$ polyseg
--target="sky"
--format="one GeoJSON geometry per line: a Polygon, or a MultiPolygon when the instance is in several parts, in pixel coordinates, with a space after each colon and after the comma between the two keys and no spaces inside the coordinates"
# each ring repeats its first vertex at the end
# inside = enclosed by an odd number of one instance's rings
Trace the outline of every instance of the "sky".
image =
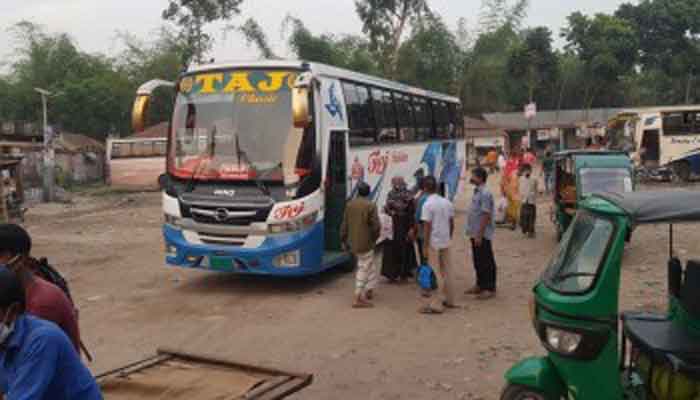
{"type": "MultiPolygon", "coordinates": [[[[81,50],[112,55],[118,54],[121,48],[116,32],[129,32],[146,41],[163,22],[160,18],[161,11],[167,6],[168,0],[0,0],[0,61],[12,54],[15,44],[7,29],[18,22],[25,20],[40,24],[50,33],[66,32],[75,40],[81,50]]],[[[242,23],[247,17],[254,17],[264,29],[278,54],[284,57],[291,57],[282,37],[281,24],[287,14],[301,18],[311,31],[317,33],[361,33],[361,23],[355,12],[353,0],[244,0],[241,16],[235,18],[231,23],[242,23]]],[[[575,11],[587,13],[613,12],[625,0],[531,0],[526,26],[547,26],[557,34],[565,24],[566,16],[575,11]]],[[[215,36],[216,44],[211,56],[219,60],[247,60],[259,57],[255,49],[248,47],[238,33],[222,34],[223,24],[211,25],[209,31],[215,36]]],[[[441,15],[451,27],[455,28],[459,18],[466,17],[471,29],[476,29],[482,0],[429,0],[430,7],[441,15]]]]}

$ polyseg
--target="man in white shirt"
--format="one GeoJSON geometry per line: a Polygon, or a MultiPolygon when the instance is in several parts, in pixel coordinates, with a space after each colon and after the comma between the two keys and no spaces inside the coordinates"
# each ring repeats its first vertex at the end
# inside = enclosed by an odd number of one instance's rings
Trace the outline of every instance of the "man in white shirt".
{"type": "Polygon", "coordinates": [[[455,306],[452,288],[451,274],[450,244],[454,229],[454,208],[451,202],[436,194],[437,184],[435,177],[429,176],[424,179],[424,189],[428,193],[428,197],[423,206],[421,219],[424,223],[424,254],[428,254],[429,264],[433,269],[437,280],[437,294],[428,306],[421,309],[421,313],[438,314],[443,312],[445,308],[454,308],[455,306]]]}
{"type": "Polygon", "coordinates": [[[520,172],[519,187],[521,203],[520,222],[523,234],[531,238],[535,237],[536,209],[536,201],[538,193],[538,182],[537,178],[532,176],[532,166],[529,164],[524,164],[520,172]]]}

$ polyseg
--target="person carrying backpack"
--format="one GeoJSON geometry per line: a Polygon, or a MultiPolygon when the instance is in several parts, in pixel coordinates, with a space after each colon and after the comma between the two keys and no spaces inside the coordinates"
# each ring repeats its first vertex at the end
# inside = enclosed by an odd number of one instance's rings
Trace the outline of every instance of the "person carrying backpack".
{"type": "Polygon", "coordinates": [[[13,272],[19,279],[23,286],[26,297],[26,310],[29,314],[54,323],[63,330],[79,354],[81,349],[81,343],[76,313],[72,302],[64,291],[60,288],[36,275],[33,266],[34,260],[30,256],[32,242],[28,232],[18,225],[12,224],[0,224],[0,263],[7,269],[13,272]]]}

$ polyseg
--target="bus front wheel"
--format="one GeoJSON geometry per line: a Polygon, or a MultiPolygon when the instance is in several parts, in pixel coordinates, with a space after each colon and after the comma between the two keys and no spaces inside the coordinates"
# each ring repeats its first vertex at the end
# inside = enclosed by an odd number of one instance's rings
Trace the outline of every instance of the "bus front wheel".
{"type": "Polygon", "coordinates": [[[518,385],[509,385],[504,388],[500,398],[502,400],[545,400],[545,396],[538,392],[524,386],[518,385]]]}

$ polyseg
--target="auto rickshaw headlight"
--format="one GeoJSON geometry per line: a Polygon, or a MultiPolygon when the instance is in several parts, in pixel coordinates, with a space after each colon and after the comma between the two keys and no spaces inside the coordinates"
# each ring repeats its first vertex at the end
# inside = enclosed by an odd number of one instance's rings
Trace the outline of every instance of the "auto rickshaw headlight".
{"type": "Polygon", "coordinates": [[[568,331],[550,326],[545,327],[547,344],[553,349],[563,354],[567,355],[574,354],[577,350],[582,340],[582,335],[578,333],[568,331]]]}

